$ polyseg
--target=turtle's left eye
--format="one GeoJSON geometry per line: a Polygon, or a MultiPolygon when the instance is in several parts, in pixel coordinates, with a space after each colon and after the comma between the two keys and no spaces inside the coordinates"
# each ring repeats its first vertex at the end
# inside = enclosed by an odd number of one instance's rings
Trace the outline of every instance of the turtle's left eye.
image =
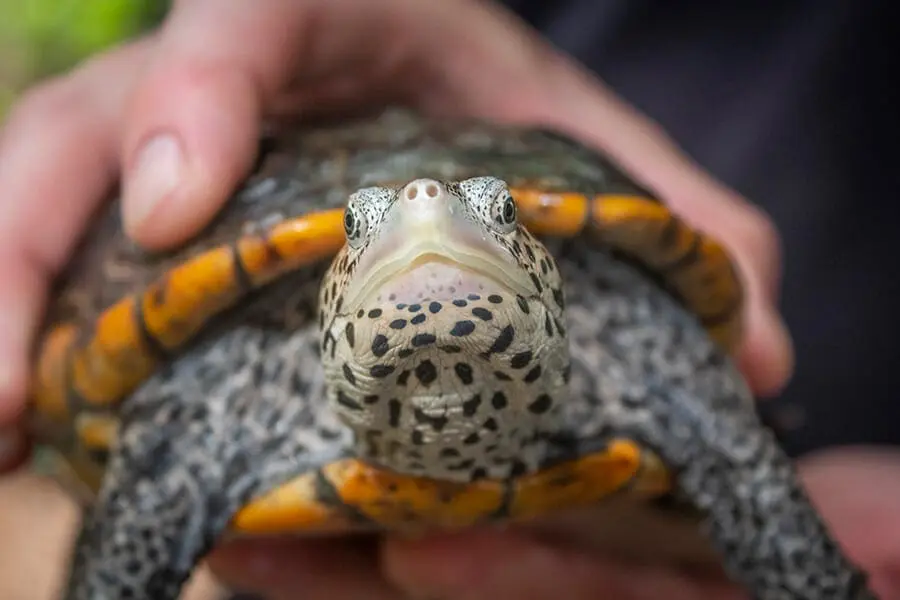
{"type": "Polygon", "coordinates": [[[517,211],[516,203],[511,196],[507,196],[503,206],[502,213],[503,221],[507,224],[511,224],[516,221],[517,211]]]}
{"type": "Polygon", "coordinates": [[[515,201],[507,191],[498,195],[494,203],[493,214],[493,219],[498,229],[507,233],[512,231],[516,228],[517,222],[517,206],[515,201]]]}

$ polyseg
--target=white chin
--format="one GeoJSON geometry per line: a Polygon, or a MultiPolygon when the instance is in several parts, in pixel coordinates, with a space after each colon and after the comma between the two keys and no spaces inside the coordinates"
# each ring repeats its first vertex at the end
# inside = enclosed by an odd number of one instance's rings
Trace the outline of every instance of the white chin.
{"type": "Polygon", "coordinates": [[[365,305],[389,303],[401,303],[412,304],[429,300],[446,301],[463,298],[470,294],[487,295],[493,293],[510,293],[499,283],[490,277],[443,262],[428,262],[414,267],[395,276],[366,300],[365,305]]]}

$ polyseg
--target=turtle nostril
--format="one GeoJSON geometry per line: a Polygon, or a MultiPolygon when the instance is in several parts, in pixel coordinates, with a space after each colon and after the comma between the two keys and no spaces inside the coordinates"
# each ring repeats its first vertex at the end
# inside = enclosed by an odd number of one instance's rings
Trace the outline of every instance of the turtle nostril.
{"type": "Polygon", "coordinates": [[[426,186],[425,191],[426,195],[432,198],[436,197],[438,195],[439,191],[435,184],[431,183],[426,186]]]}
{"type": "Polygon", "coordinates": [[[409,185],[406,190],[406,196],[408,200],[415,200],[417,196],[418,192],[418,185],[409,185]]]}

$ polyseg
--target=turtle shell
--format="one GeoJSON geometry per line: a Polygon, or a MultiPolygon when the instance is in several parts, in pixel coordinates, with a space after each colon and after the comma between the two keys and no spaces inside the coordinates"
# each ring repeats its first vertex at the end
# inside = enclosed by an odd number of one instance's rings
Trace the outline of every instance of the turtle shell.
{"type": "MultiPolygon", "coordinates": [[[[598,154],[550,131],[428,118],[391,110],[373,118],[283,129],[263,142],[257,167],[206,230],[172,253],[150,255],[132,245],[123,233],[116,201],[105,208],[57,284],[35,358],[32,411],[35,435],[64,458],[59,475],[78,488],[87,505],[70,580],[68,600],[107,597],[174,599],[193,567],[222,535],[335,534],[364,531],[404,532],[512,521],[548,535],[560,535],[628,557],[724,567],[761,600],[788,598],[871,598],[863,575],[845,558],[807,497],[787,456],[759,421],[749,389],[727,355],[740,339],[743,295],[736,269],[721,244],[678,219],[660,201],[598,154]],[[538,461],[501,479],[477,476],[472,464],[458,464],[471,479],[402,474],[362,459],[366,442],[336,417],[323,375],[323,353],[329,349],[320,297],[335,299],[328,263],[343,250],[344,203],[359,187],[404,185],[412,180],[459,181],[486,175],[506,181],[526,230],[542,237],[549,254],[530,258],[534,289],[542,293],[540,271],[566,289],[549,288],[562,317],[544,318],[542,339],[562,335],[571,351],[564,398],[528,397],[527,418],[537,422],[550,410],[562,425],[538,440],[538,461]]],[[[460,412],[474,432],[497,431],[499,413],[514,402],[481,398],[476,388],[460,412]]],[[[408,424],[411,445],[424,427],[437,436],[446,422],[388,402],[391,428],[408,424]]],[[[533,342],[522,336],[514,355],[493,376],[540,382],[541,372],[529,366],[533,342]]],[[[493,303],[514,310],[518,299],[476,295],[457,305],[489,322],[493,303]]],[[[412,377],[422,386],[435,379],[435,365],[424,360],[408,372],[378,371],[401,387],[412,377]]],[[[464,360],[479,358],[448,346],[427,350],[463,357],[437,360],[465,386],[470,385],[464,360]]],[[[395,305],[409,315],[398,327],[424,322],[431,305],[395,305]]],[[[509,350],[516,334],[507,324],[491,343],[509,350]]],[[[347,327],[342,343],[379,346],[347,327]]],[[[378,311],[358,311],[355,322],[383,317],[378,311]]]]}
{"type": "MultiPolygon", "coordinates": [[[[513,128],[479,122],[422,120],[407,112],[391,111],[372,119],[285,130],[262,141],[257,167],[208,228],[176,251],[149,255],[123,234],[117,201],[105,207],[55,288],[37,358],[33,411],[37,438],[59,451],[65,462],[55,474],[90,502],[100,488],[110,449],[119,431],[118,409],[151,375],[190,349],[239,322],[289,329],[313,324],[317,311],[306,288],[272,303],[281,282],[301,267],[312,267],[311,283],[317,283],[327,261],[344,243],[341,215],[348,196],[360,187],[400,185],[417,177],[458,180],[489,173],[508,182],[526,227],[547,239],[565,239],[587,233],[617,257],[629,261],[682,302],[725,350],[733,349],[741,334],[742,289],[731,261],[717,241],[687,226],[646,189],[635,183],[608,161],[567,138],[543,130],[513,128]]],[[[650,496],[665,494],[670,488],[669,474],[658,456],[624,440],[581,463],[563,466],[521,483],[519,517],[546,514],[556,508],[589,504],[619,489],[643,490],[650,496]],[[552,480],[568,477],[580,482],[599,471],[604,474],[593,493],[562,487],[547,495],[552,480]]],[[[327,465],[332,480],[374,507],[391,488],[399,506],[420,503],[423,522],[453,487],[453,525],[477,521],[503,502],[504,487],[490,483],[467,486],[438,486],[423,492],[424,483],[370,469],[354,460],[327,465]]],[[[302,529],[345,530],[354,526],[316,503],[310,477],[276,489],[244,507],[232,524],[236,533],[253,534],[302,529]],[[296,497],[313,498],[305,509],[298,509],[296,497]]],[[[389,509],[375,519],[388,527],[408,519],[389,509]]]]}
{"type": "MultiPolygon", "coordinates": [[[[423,120],[406,112],[390,111],[375,118],[283,130],[262,142],[258,166],[210,226],[183,247],[169,253],[149,254],[132,244],[122,231],[117,201],[105,208],[56,287],[36,359],[33,411],[37,437],[60,452],[67,470],[58,472],[90,502],[102,485],[111,450],[118,444],[123,420],[133,424],[141,421],[141,396],[163,397],[159,382],[188,384],[178,365],[221,351],[223,334],[238,327],[316,334],[315,292],[329,260],[343,244],[342,212],[349,195],[360,187],[399,185],[420,177],[454,181],[489,174],[507,181],[526,227],[550,242],[564,275],[571,272],[569,314],[576,314],[578,331],[594,330],[616,315],[589,311],[616,282],[616,269],[625,268],[632,279],[641,281],[640,296],[685,307],[678,321],[694,322],[692,342],[712,357],[733,349],[741,335],[742,288],[733,265],[720,243],[686,225],[651,194],[598,154],[549,131],[459,121],[423,120]],[[565,246],[575,237],[595,242],[609,277],[580,278],[586,256],[565,246]],[[700,338],[704,329],[720,348],[700,338]]],[[[382,472],[351,457],[338,458],[290,480],[274,475],[240,506],[230,525],[232,534],[251,535],[303,531],[345,532],[370,524],[396,529],[411,525],[462,526],[500,518],[526,519],[610,499],[606,515],[628,514],[635,507],[626,501],[622,514],[609,508],[616,493],[645,499],[665,496],[672,488],[671,474],[663,460],[648,447],[624,435],[568,461],[520,479],[511,493],[507,483],[487,481],[455,484],[382,472]]],[[[642,537],[633,527],[623,536],[621,515],[598,522],[589,532],[565,515],[534,526],[577,533],[590,542],[614,537],[640,555],[652,546],[657,554],[712,562],[707,546],[670,528],[666,511],[658,507],[655,525],[642,537]],[[647,543],[664,530],[670,544],[647,543]]],[[[318,443],[343,443],[336,424],[321,416],[306,421],[318,443]]],[[[225,371],[243,368],[225,355],[217,365],[225,371]]],[[[729,370],[724,378],[740,389],[739,377],[729,370]]],[[[596,366],[584,363],[575,382],[596,366]]],[[[597,418],[584,413],[578,417],[589,423],[597,418]]],[[[155,429],[165,432],[164,418],[155,429]]]]}

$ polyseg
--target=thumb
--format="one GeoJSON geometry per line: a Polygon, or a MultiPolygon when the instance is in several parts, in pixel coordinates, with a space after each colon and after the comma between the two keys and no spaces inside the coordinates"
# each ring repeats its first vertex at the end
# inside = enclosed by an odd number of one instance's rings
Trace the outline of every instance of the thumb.
{"type": "Polygon", "coordinates": [[[209,221],[254,162],[264,102],[285,87],[297,45],[290,30],[297,25],[301,3],[274,2],[261,11],[252,3],[229,0],[196,0],[176,4],[159,35],[155,56],[135,89],[123,125],[123,221],[127,233],[141,245],[153,249],[180,243],[209,221]]]}

